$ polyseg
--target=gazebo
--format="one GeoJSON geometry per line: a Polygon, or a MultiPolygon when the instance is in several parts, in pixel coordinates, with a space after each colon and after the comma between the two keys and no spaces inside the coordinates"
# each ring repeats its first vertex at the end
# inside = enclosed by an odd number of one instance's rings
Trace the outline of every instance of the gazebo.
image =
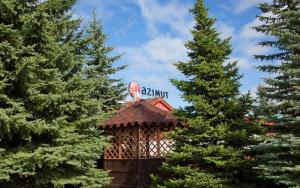
{"type": "Polygon", "coordinates": [[[177,126],[181,126],[181,124],[171,113],[173,109],[168,103],[161,98],[153,98],[155,99],[140,100],[142,101],[128,103],[122,108],[111,118],[105,121],[100,127],[108,135],[112,136],[112,146],[105,149],[104,156],[104,168],[110,171],[110,174],[113,178],[112,183],[107,187],[126,187],[130,188],[137,187],[148,187],[150,182],[149,174],[155,173],[162,163],[166,154],[170,152],[175,141],[166,138],[165,133],[173,129],[177,126]]]}

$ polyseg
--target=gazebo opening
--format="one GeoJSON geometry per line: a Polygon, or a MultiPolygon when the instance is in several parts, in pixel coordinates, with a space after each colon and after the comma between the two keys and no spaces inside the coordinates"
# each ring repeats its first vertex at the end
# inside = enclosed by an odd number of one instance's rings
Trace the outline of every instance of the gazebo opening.
{"type": "Polygon", "coordinates": [[[171,114],[173,109],[167,102],[160,98],[155,98],[132,103],[128,103],[111,118],[104,122],[100,127],[104,130],[107,135],[112,136],[112,145],[110,148],[106,148],[104,154],[104,167],[106,170],[110,170],[110,174],[113,178],[111,185],[108,187],[148,187],[150,183],[150,178],[148,174],[155,173],[162,163],[166,154],[172,151],[174,141],[166,137],[166,133],[181,125],[179,121],[171,114]]]}
{"type": "Polygon", "coordinates": [[[113,136],[112,143],[112,147],[105,150],[105,159],[131,159],[140,158],[140,159],[147,158],[159,158],[163,157],[172,150],[172,146],[174,141],[166,138],[165,133],[174,127],[171,125],[167,126],[163,124],[158,125],[154,123],[149,125],[146,123],[139,124],[135,122],[133,125],[129,126],[116,127],[105,130],[108,135],[113,136]]]}

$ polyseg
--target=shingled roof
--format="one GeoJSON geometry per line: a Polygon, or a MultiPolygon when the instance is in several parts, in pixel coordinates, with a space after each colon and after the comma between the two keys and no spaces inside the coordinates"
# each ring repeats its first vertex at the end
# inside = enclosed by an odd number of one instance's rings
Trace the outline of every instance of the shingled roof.
{"type": "Polygon", "coordinates": [[[102,128],[107,128],[125,126],[130,126],[138,124],[142,125],[143,124],[157,124],[157,125],[161,124],[170,125],[168,124],[176,125],[180,125],[180,122],[172,114],[173,108],[165,101],[161,98],[156,98],[152,99],[142,100],[136,103],[130,102],[128,103],[122,108],[111,118],[103,122],[99,127],[102,128]]]}

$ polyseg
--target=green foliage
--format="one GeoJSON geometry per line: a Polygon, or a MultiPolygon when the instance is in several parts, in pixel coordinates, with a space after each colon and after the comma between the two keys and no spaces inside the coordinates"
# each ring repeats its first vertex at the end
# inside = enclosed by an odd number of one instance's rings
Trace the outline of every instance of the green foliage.
{"type": "Polygon", "coordinates": [[[259,26],[255,27],[256,30],[263,33],[269,37],[265,40],[259,43],[261,46],[274,48],[273,53],[262,55],[256,55],[256,58],[266,61],[279,61],[280,63],[265,64],[259,67],[260,70],[274,75],[274,78],[266,78],[265,81],[266,86],[264,88],[266,92],[265,96],[276,102],[275,110],[283,115],[282,121],[288,122],[290,129],[294,129],[293,132],[296,131],[300,132],[299,126],[300,122],[300,106],[299,99],[300,89],[300,84],[299,80],[300,76],[300,30],[300,0],[282,0],[278,1],[276,0],[269,4],[265,3],[260,5],[260,9],[264,14],[258,17],[263,23],[259,26]]]}
{"type": "Polygon", "coordinates": [[[300,154],[300,138],[295,136],[291,134],[283,134],[281,135],[259,137],[259,139],[262,142],[253,149],[253,153],[256,154],[257,161],[259,162],[258,166],[254,168],[257,171],[260,182],[260,187],[300,187],[300,168],[299,164],[300,154]]]}
{"type": "Polygon", "coordinates": [[[272,126],[266,127],[267,132],[268,131],[285,131],[287,127],[283,126],[286,122],[281,121],[281,116],[276,108],[276,102],[273,100],[267,97],[266,94],[267,93],[265,88],[261,86],[260,85],[257,89],[257,97],[255,101],[256,103],[253,108],[253,118],[257,121],[258,121],[263,125],[261,126],[265,126],[265,124],[272,124],[272,126]]]}
{"type": "Polygon", "coordinates": [[[246,149],[249,144],[253,143],[252,134],[259,130],[258,125],[244,119],[252,104],[249,93],[243,96],[239,96],[239,80],[241,77],[236,66],[236,62],[224,64],[231,52],[231,48],[229,43],[229,39],[220,39],[219,34],[214,27],[215,20],[208,17],[208,12],[204,5],[202,0],[197,0],[195,6],[191,11],[194,15],[196,24],[192,30],[193,39],[186,43],[190,60],[187,62],[180,62],[176,63],[176,67],[186,76],[186,80],[172,80],[173,84],[182,92],[182,96],[190,105],[176,112],[177,116],[190,126],[184,129],[178,129],[170,135],[176,142],[174,151],[170,154],[162,168],[161,174],[153,178],[153,186],[158,187],[231,187],[238,186],[243,187],[248,186],[247,181],[251,182],[251,178],[247,177],[251,170],[252,161],[244,159],[247,151],[246,149]]]}
{"type": "Polygon", "coordinates": [[[257,89],[257,95],[256,104],[254,108],[254,114],[255,118],[262,119],[268,121],[272,121],[276,119],[276,111],[274,101],[270,100],[267,96],[266,98],[266,90],[261,86],[260,85],[257,89]]]}
{"type": "Polygon", "coordinates": [[[102,30],[102,26],[100,22],[96,20],[96,14],[97,13],[93,12],[93,19],[88,28],[87,29],[85,38],[86,42],[86,56],[88,68],[86,70],[86,74],[87,78],[92,78],[92,81],[94,81],[96,86],[92,92],[92,97],[103,102],[103,110],[110,111],[119,107],[117,102],[124,99],[126,95],[125,92],[127,89],[124,82],[120,79],[111,78],[117,71],[123,70],[126,66],[117,67],[112,65],[120,58],[120,55],[114,56],[110,56],[113,50],[113,48],[109,46],[105,46],[106,38],[102,30]]]}
{"type": "Polygon", "coordinates": [[[300,144],[299,140],[300,128],[300,105],[299,101],[300,75],[300,16],[300,0],[283,0],[275,1],[271,3],[260,4],[260,8],[263,13],[259,18],[263,23],[254,29],[268,36],[266,40],[259,42],[260,45],[273,48],[273,53],[262,55],[256,55],[256,58],[273,63],[265,64],[259,67],[260,70],[275,75],[271,78],[265,78],[265,86],[260,88],[260,95],[261,109],[257,111],[257,114],[264,119],[273,121],[277,124],[269,129],[273,132],[273,136],[266,137],[264,136],[258,137],[262,143],[253,147],[253,151],[256,156],[258,164],[254,169],[257,171],[261,186],[272,187],[300,187],[299,170],[299,165],[300,161],[299,152],[300,144]],[[276,64],[272,61],[278,61],[276,64]]]}
{"type": "Polygon", "coordinates": [[[104,111],[114,103],[108,103],[101,98],[95,97],[95,92],[99,90],[99,83],[115,72],[111,65],[115,58],[107,58],[108,53],[113,49],[101,46],[104,39],[100,25],[94,21],[91,26],[94,30],[89,32],[92,39],[87,41],[78,30],[81,21],[73,18],[69,13],[76,0],[50,0],[41,2],[37,0],[1,0],[0,5],[0,187],[64,187],[68,186],[77,187],[101,187],[111,181],[107,172],[96,167],[96,162],[99,158],[103,149],[107,144],[107,140],[95,126],[107,115],[104,111]],[[87,42],[95,42],[95,46],[90,45],[85,49],[87,42]],[[100,62],[104,64],[103,69],[98,69],[100,62]],[[96,70],[100,76],[97,76],[96,70]]]}

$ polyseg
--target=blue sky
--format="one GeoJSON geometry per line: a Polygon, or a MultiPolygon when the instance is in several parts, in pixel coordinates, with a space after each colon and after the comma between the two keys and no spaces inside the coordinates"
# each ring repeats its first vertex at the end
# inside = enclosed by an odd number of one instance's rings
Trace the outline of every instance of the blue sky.
{"type": "MultiPolygon", "coordinates": [[[[104,31],[107,36],[107,44],[115,48],[114,53],[123,53],[122,57],[117,63],[117,65],[127,64],[128,68],[114,76],[122,78],[128,83],[133,80],[139,82],[141,86],[149,87],[169,92],[169,98],[166,100],[174,107],[184,106],[185,102],[180,98],[180,93],[169,81],[170,78],[183,78],[183,76],[173,65],[174,62],[187,60],[186,51],[184,43],[191,38],[189,30],[194,24],[193,18],[189,10],[193,6],[194,0],[79,0],[73,11],[75,16],[83,18],[83,24],[90,20],[93,8],[97,13],[97,18],[102,21],[104,31]]],[[[210,16],[218,19],[215,26],[220,33],[222,37],[232,37],[231,43],[233,50],[231,57],[231,61],[238,60],[240,68],[240,73],[244,75],[241,84],[241,92],[245,92],[249,90],[254,94],[256,88],[262,81],[263,74],[259,72],[256,68],[261,63],[253,58],[253,54],[267,53],[270,49],[262,48],[256,44],[263,36],[250,28],[261,23],[255,17],[261,14],[257,7],[258,3],[265,2],[269,2],[272,0],[206,0],[206,5],[209,9],[210,16]]],[[[143,95],[142,98],[148,98],[143,95]]]]}

